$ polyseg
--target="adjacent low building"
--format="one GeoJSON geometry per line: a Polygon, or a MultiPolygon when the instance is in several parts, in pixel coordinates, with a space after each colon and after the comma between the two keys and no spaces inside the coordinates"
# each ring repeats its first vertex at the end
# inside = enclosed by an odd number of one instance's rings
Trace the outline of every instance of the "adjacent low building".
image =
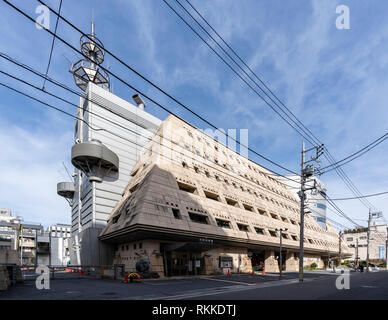
{"type": "MultiPolygon", "coordinates": [[[[387,235],[387,225],[385,224],[377,225],[379,224],[375,224],[370,227],[369,258],[370,262],[376,262],[376,263],[385,261],[386,257],[387,235]]],[[[357,228],[359,229],[346,230],[344,234],[344,240],[350,249],[351,257],[347,260],[358,261],[365,261],[367,257],[367,228],[357,228]]]]}
{"type": "MultiPolygon", "coordinates": [[[[131,179],[121,198],[110,215],[106,226],[99,237],[102,242],[114,246],[113,264],[125,264],[126,270],[133,271],[140,260],[149,262],[151,272],[156,272],[161,276],[209,274],[227,272],[250,272],[258,266],[264,266],[266,271],[279,271],[279,255],[283,256],[284,270],[297,271],[299,260],[299,201],[279,177],[171,114],[160,126],[131,173],[131,179]],[[279,253],[279,228],[287,229],[283,234],[283,251],[279,253]]],[[[304,265],[316,263],[320,268],[327,264],[328,258],[339,254],[339,235],[328,222],[323,229],[314,218],[307,214],[305,220],[304,265]]],[[[346,244],[342,243],[342,254],[348,251],[346,244]]]]}
{"type": "Polygon", "coordinates": [[[0,209],[0,249],[4,252],[8,251],[16,252],[19,260],[19,264],[32,266],[37,265],[45,265],[64,266],[68,264],[70,260],[69,240],[71,235],[71,226],[63,224],[55,224],[51,226],[44,232],[43,225],[36,223],[25,223],[21,217],[14,217],[10,209],[0,209]]]}

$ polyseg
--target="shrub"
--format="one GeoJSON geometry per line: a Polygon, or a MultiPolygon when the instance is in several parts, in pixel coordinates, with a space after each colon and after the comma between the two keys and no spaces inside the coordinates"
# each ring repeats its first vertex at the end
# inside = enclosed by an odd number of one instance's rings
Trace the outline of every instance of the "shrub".
{"type": "Polygon", "coordinates": [[[310,265],[310,267],[313,271],[314,270],[319,266],[314,262],[310,265]]]}

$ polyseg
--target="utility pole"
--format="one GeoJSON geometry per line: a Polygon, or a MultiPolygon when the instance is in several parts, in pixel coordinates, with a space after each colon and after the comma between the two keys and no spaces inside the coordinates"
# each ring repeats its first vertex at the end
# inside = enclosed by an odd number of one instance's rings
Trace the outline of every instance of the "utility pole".
{"type": "Polygon", "coordinates": [[[372,213],[371,214],[371,209],[369,209],[368,225],[367,236],[367,249],[366,266],[366,271],[369,272],[369,250],[370,234],[370,228],[372,213]]]}
{"type": "Polygon", "coordinates": [[[306,178],[304,173],[305,161],[305,145],[303,140],[302,142],[302,147],[301,168],[301,188],[299,196],[300,196],[300,245],[299,266],[299,282],[303,282],[303,259],[304,253],[303,255],[304,245],[304,212],[305,190],[305,186],[306,178]]]}
{"type": "Polygon", "coordinates": [[[304,141],[302,141],[301,170],[301,188],[298,193],[300,200],[300,244],[299,267],[299,282],[303,282],[303,273],[304,239],[304,223],[305,205],[306,195],[305,191],[308,190],[316,189],[315,180],[314,181],[314,186],[306,189],[306,178],[313,176],[315,168],[311,165],[307,165],[305,168],[306,163],[313,161],[319,162],[318,158],[323,154],[323,144],[319,146],[315,146],[305,151],[305,146],[304,141]],[[311,160],[307,161],[306,162],[305,157],[306,153],[316,149],[316,156],[311,156],[311,160]]]}
{"type": "Polygon", "coordinates": [[[388,237],[386,240],[385,255],[386,268],[388,271],[388,237]]]}
{"type": "Polygon", "coordinates": [[[356,238],[356,257],[355,255],[356,263],[357,268],[359,265],[359,258],[358,254],[359,246],[358,242],[359,240],[360,239],[356,238]]]}
{"type": "Polygon", "coordinates": [[[342,259],[342,231],[340,231],[339,234],[339,265],[341,265],[342,259]]]}
{"type": "Polygon", "coordinates": [[[283,267],[282,258],[282,243],[283,231],[286,231],[289,229],[287,228],[286,228],[283,230],[282,228],[278,229],[276,227],[275,231],[279,231],[280,233],[280,247],[279,262],[280,266],[279,269],[280,273],[279,275],[281,278],[282,274],[282,265],[283,267]]]}
{"type": "Polygon", "coordinates": [[[366,271],[369,272],[369,252],[370,234],[370,228],[372,217],[374,217],[378,218],[382,216],[382,212],[371,212],[371,209],[369,209],[368,225],[367,236],[367,249],[366,266],[366,271]]]}

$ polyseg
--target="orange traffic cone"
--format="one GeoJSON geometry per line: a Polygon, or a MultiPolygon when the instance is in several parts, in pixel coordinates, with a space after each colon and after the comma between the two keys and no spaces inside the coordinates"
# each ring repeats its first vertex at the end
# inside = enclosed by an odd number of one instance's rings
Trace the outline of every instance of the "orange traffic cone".
{"type": "Polygon", "coordinates": [[[128,283],[128,275],[129,274],[125,273],[124,283],[128,283]]]}
{"type": "Polygon", "coordinates": [[[231,276],[230,269],[228,269],[228,271],[227,275],[230,276],[231,276]]]}
{"type": "Polygon", "coordinates": [[[138,280],[137,278],[138,282],[141,282],[140,272],[139,274],[138,272],[138,280]]]}
{"type": "Polygon", "coordinates": [[[265,270],[263,269],[262,274],[264,277],[265,273],[265,270]]]}

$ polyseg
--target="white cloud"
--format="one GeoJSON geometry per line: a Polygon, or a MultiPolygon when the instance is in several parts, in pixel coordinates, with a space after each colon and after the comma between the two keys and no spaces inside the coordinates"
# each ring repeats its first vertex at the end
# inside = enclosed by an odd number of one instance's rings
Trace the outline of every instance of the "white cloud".
{"type": "MultiPolygon", "coordinates": [[[[1,180],[0,185],[0,206],[11,209],[15,214],[23,217],[25,221],[41,223],[47,226],[53,223],[70,223],[71,219],[70,209],[65,200],[56,195],[56,183],[64,180],[62,162],[68,158],[69,149],[72,139],[72,133],[68,130],[57,136],[49,126],[43,126],[34,130],[27,130],[15,125],[1,121],[0,130],[0,144],[2,148],[2,155],[0,159],[1,180]]],[[[58,126],[60,123],[53,124],[58,126]]]]}

